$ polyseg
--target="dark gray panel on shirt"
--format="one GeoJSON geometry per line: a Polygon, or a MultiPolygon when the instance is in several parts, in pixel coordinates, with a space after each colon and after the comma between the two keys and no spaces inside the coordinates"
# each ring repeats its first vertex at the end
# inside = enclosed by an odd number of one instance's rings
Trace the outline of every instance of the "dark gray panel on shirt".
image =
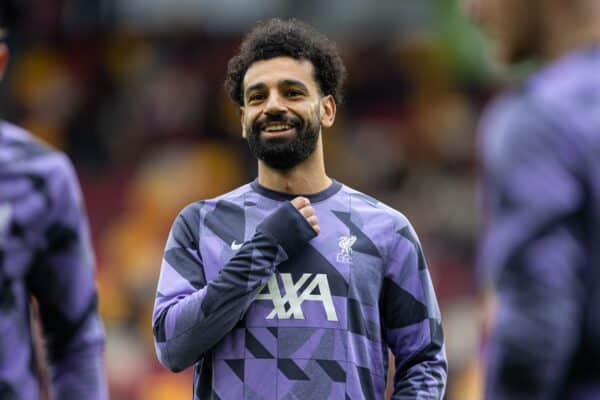
{"type": "Polygon", "coordinates": [[[428,312],[426,306],[420,302],[411,294],[397,285],[394,281],[388,278],[384,278],[384,282],[382,291],[381,306],[382,314],[385,321],[386,327],[392,329],[405,327],[422,321],[428,318],[428,312]]]}
{"type": "Polygon", "coordinates": [[[346,374],[344,370],[341,366],[337,361],[329,360],[316,360],[319,365],[331,379],[334,382],[346,382],[346,374]]]}
{"type": "Polygon", "coordinates": [[[407,226],[402,229],[396,232],[413,244],[417,253],[418,257],[418,269],[421,270],[425,269],[427,265],[422,252],[420,244],[415,236],[409,226],[407,226]]]}
{"type": "Polygon", "coordinates": [[[275,358],[273,354],[271,354],[263,344],[248,330],[246,330],[245,335],[245,342],[246,348],[255,358],[264,359],[271,359],[275,358]]]}
{"type": "Polygon", "coordinates": [[[244,381],[244,360],[242,359],[232,359],[230,360],[225,360],[225,362],[229,367],[239,378],[243,383],[244,381]]]}
{"type": "Polygon", "coordinates": [[[2,381],[0,381],[0,399],[13,400],[18,400],[19,398],[14,390],[10,384],[6,382],[2,381]]]}
{"type": "Polygon", "coordinates": [[[28,180],[29,179],[34,190],[40,194],[45,200],[46,207],[50,208],[52,205],[52,201],[46,179],[42,176],[34,174],[27,175],[28,180]]]}
{"type": "Polygon", "coordinates": [[[375,393],[374,386],[371,374],[369,369],[367,368],[356,366],[362,391],[365,399],[374,400],[376,399],[375,393]]]}
{"type": "Polygon", "coordinates": [[[188,206],[181,212],[173,227],[172,232],[173,239],[181,246],[196,250],[198,250],[200,221],[200,211],[204,203],[199,202],[188,206]]]}
{"type": "Polygon", "coordinates": [[[349,298],[348,297],[347,305],[348,327],[349,331],[366,337],[371,340],[377,342],[381,341],[379,327],[374,323],[366,319],[363,314],[359,301],[349,298]]]}
{"type": "Polygon", "coordinates": [[[48,247],[54,251],[59,252],[67,251],[74,247],[77,243],[79,238],[76,232],[71,228],[67,226],[63,225],[59,223],[55,223],[48,227],[45,233],[48,245],[48,247]]]}
{"type": "Polygon", "coordinates": [[[233,203],[227,201],[221,200],[216,205],[215,209],[206,214],[205,221],[205,226],[209,228],[229,246],[234,240],[238,242],[244,241],[245,227],[245,214],[243,208],[233,203]]]}
{"type": "Polygon", "coordinates": [[[307,381],[310,379],[297,364],[291,359],[278,359],[278,368],[289,380],[302,381],[307,381]]]}
{"type": "Polygon", "coordinates": [[[175,247],[166,251],[164,258],[174,270],[175,270],[192,285],[195,289],[199,289],[205,286],[206,282],[199,263],[187,249],[175,247]]]}

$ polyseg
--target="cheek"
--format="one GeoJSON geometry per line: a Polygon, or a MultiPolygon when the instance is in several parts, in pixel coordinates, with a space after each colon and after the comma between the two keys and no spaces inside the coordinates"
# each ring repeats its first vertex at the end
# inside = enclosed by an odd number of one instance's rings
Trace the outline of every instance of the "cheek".
{"type": "Polygon", "coordinates": [[[321,104],[318,102],[311,107],[310,106],[309,115],[310,119],[316,120],[320,120],[321,112],[321,104]]]}
{"type": "Polygon", "coordinates": [[[244,125],[246,126],[250,126],[256,121],[258,113],[250,110],[245,113],[243,120],[244,125]]]}

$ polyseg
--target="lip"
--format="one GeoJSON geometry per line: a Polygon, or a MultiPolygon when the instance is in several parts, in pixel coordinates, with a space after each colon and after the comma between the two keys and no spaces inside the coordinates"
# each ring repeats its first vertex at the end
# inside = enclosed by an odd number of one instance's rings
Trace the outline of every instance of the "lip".
{"type": "Polygon", "coordinates": [[[293,127],[288,129],[280,131],[276,131],[268,132],[270,131],[261,130],[261,135],[266,138],[269,139],[288,138],[292,136],[295,130],[295,127],[293,127]]]}

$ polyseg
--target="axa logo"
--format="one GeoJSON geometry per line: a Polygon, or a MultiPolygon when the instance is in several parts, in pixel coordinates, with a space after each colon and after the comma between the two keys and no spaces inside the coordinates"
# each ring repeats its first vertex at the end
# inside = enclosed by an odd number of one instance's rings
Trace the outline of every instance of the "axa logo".
{"type": "Polygon", "coordinates": [[[338,244],[340,248],[340,252],[337,254],[336,258],[337,262],[348,264],[352,264],[352,247],[358,238],[354,235],[349,236],[341,236],[339,239],[338,244]]]}
{"type": "Polygon", "coordinates": [[[291,273],[281,273],[280,275],[283,286],[283,297],[278,283],[277,274],[273,275],[266,286],[267,292],[258,294],[256,300],[270,300],[273,304],[273,310],[267,315],[267,319],[272,319],[276,317],[281,320],[284,319],[295,319],[304,320],[305,316],[302,309],[302,304],[306,301],[317,301],[322,303],[328,321],[338,321],[338,317],[333,302],[328,279],[326,274],[316,274],[304,273],[295,283],[291,273]],[[305,290],[300,290],[305,286],[305,290]]]}

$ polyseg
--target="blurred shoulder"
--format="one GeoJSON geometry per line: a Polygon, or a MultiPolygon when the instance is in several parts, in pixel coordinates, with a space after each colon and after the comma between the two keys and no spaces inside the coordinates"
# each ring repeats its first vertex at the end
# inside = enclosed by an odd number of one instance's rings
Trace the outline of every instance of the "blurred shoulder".
{"type": "Polygon", "coordinates": [[[35,179],[43,179],[61,180],[65,179],[76,180],[72,164],[65,154],[37,138],[30,132],[18,126],[6,121],[0,121],[0,164],[2,164],[9,170],[16,173],[30,176],[35,179]]]}
{"type": "Polygon", "coordinates": [[[217,207],[226,208],[243,208],[247,194],[252,191],[251,184],[245,184],[228,192],[212,198],[198,200],[189,204],[182,209],[179,214],[187,220],[198,220],[201,214],[206,210],[213,210],[217,207]]]}
{"type": "Polygon", "coordinates": [[[589,103],[591,97],[600,98],[598,92],[600,88],[600,75],[597,71],[600,67],[600,48],[592,47],[574,51],[547,65],[531,76],[524,86],[524,91],[527,98],[541,105],[552,107],[572,109],[568,106],[575,106],[589,103]]]}

